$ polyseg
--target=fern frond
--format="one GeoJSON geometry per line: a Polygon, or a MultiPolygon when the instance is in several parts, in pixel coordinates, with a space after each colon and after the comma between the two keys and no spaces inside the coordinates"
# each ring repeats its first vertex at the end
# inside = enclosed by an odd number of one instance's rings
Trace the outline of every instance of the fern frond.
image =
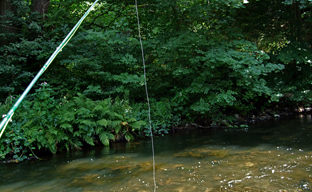
{"type": "Polygon", "coordinates": [[[108,133],[103,132],[101,133],[100,133],[99,137],[101,142],[106,146],[110,145],[109,144],[109,138],[107,134],[108,133]]]}
{"type": "Polygon", "coordinates": [[[128,124],[132,129],[132,131],[137,130],[138,130],[142,127],[140,126],[146,125],[146,122],[144,121],[138,121],[128,124]]]}
{"type": "Polygon", "coordinates": [[[112,133],[108,133],[108,135],[109,139],[115,141],[115,137],[112,133]]]}
{"type": "Polygon", "coordinates": [[[70,124],[68,123],[64,123],[60,125],[61,128],[67,130],[69,130],[72,134],[73,130],[73,126],[70,124]]]}
{"type": "Polygon", "coordinates": [[[128,123],[132,123],[137,121],[136,118],[132,117],[127,120],[128,123]]]}
{"type": "Polygon", "coordinates": [[[89,114],[90,114],[91,111],[89,109],[82,107],[81,107],[76,111],[77,115],[81,116],[85,116],[89,114]]]}
{"type": "Polygon", "coordinates": [[[86,96],[82,94],[78,93],[77,95],[79,96],[75,97],[74,96],[74,101],[78,107],[80,107],[84,106],[86,98],[86,96]]]}
{"type": "Polygon", "coordinates": [[[62,114],[62,122],[69,122],[74,120],[75,118],[75,113],[69,111],[62,114]]]}
{"type": "Polygon", "coordinates": [[[84,119],[80,121],[80,125],[81,124],[85,125],[89,127],[93,127],[97,124],[96,123],[88,119],[84,119]]]}
{"type": "Polygon", "coordinates": [[[81,149],[82,143],[80,141],[72,140],[74,141],[69,141],[69,143],[75,147],[77,149],[81,149]]]}
{"type": "Polygon", "coordinates": [[[127,133],[125,136],[125,138],[127,141],[131,141],[129,140],[134,139],[133,135],[131,133],[127,133]]]}
{"type": "Polygon", "coordinates": [[[68,123],[64,123],[59,126],[64,129],[68,129],[72,128],[72,125],[68,123]]]}
{"type": "Polygon", "coordinates": [[[74,132],[73,136],[76,137],[80,137],[82,132],[81,131],[77,131],[75,132],[74,132]]]}
{"type": "Polygon", "coordinates": [[[123,119],[123,116],[119,114],[116,112],[110,112],[107,114],[111,117],[109,118],[113,120],[116,119],[123,119]]]}
{"type": "Polygon", "coordinates": [[[97,134],[101,133],[104,129],[102,128],[104,127],[98,126],[100,127],[96,127],[95,132],[97,134]]]}
{"type": "Polygon", "coordinates": [[[122,126],[120,125],[121,121],[119,120],[114,120],[116,121],[111,121],[111,125],[112,129],[114,129],[115,130],[117,126],[122,126]]]}
{"type": "Polygon", "coordinates": [[[100,126],[106,127],[109,123],[106,119],[102,119],[97,121],[96,120],[96,124],[100,126]]]}
{"type": "Polygon", "coordinates": [[[114,129],[116,134],[118,134],[121,129],[121,125],[119,124],[117,125],[116,125],[114,129]]]}
{"type": "Polygon", "coordinates": [[[103,110],[103,106],[99,104],[97,105],[93,108],[92,112],[101,112],[103,110]]]}
{"type": "Polygon", "coordinates": [[[88,144],[94,146],[94,142],[92,137],[85,135],[84,134],[83,138],[88,144]]]}

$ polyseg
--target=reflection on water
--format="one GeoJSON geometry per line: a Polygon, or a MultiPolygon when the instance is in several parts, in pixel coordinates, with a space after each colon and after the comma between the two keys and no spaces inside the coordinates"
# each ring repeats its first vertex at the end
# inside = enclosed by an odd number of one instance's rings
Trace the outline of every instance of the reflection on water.
{"type": "MultiPolygon", "coordinates": [[[[230,130],[190,130],[180,131],[174,134],[155,138],[157,191],[171,191],[175,192],[190,191],[284,191],[311,191],[312,187],[312,152],[311,137],[312,131],[311,116],[301,116],[300,118],[289,120],[278,120],[236,131],[230,130]]],[[[138,192],[152,191],[153,187],[151,150],[150,141],[145,141],[114,144],[110,147],[99,148],[54,156],[48,160],[39,161],[16,164],[1,165],[0,174],[0,191],[83,191],[129,191],[138,192]]]]}

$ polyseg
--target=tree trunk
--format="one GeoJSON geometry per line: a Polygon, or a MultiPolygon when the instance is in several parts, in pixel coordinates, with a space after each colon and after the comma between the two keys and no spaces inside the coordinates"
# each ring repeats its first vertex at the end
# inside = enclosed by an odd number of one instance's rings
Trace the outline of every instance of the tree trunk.
{"type": "Polygon", "coordinates": [[[15,35],[17,31],[15,26],[14,25],[11,15],[15,14],[16,10],[16,7],[12,4],[11,0],[0,0],[0,33],[4,34],[4,38],[0,40],[0,46],[6,45],[10,43],[11,42],[15,41],[16,37],[15,35]]]}
{"type": "MultiPolygon", "coordinates": [[[[48,10],[50,4],[50,0],[31,0],[31,7],[30,11],[33,12],[38,12],[41,17],[42,15],[42,20],[44,23],[45,18],[45,14],[49,11],[48,10]]],[[[43,31],[45,31],[47,30],[43,28],[43,31]]],[[[43,24],[40,26],[43,27],[43,24]]]]}
{"type": "Polygon", "coordinates": [[[291,36],[292,40],[298,41],[302,41],[303,39],[302,29],[303,25],[302,17],[301,13],[300,4],[298,1],[296,1],[290,6],[289,21],[291,29],[291,36]]]}
{"type": "Polygon", "coordinates": [[[297,1],[296,0],[295,7],[295,21],[296,33],[296,37],[297,41],[303,41],[303,29],[302,31],[303,24],[301,12],[300,5],[301,4],[297,1]]]}
{"type": "Polygon", "coordinates": [[[172,15],[172,19],[174,27],[177,30],[175,31],[180,31],[182,28],[182,23],[183,25],[182,19],[182,15],[178,15],[180,14],[178,8],[179,10],[178,4],[177,6],[177,1],[175,0],[171,2],[172,4],[171,6],[173,14],[172,15]]]}
{"type": "Polygon", "coordinates": [[[41,15],[43,16],[43,20],[44,18],[44,13],[45,15],[48,11],[49,3],[50,5],[50,0],[32,0],[31,3],[31,12],[37,12],[41,15]]]}

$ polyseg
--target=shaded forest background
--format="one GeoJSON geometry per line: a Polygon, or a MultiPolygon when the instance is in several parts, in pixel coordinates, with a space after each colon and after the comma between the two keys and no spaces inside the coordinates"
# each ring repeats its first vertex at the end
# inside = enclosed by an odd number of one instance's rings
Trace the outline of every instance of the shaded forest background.
{"type": "MultiPolygon", "coordinates": [[[[159,135],[168,133],[170,127],[187,122],[195,122],[205,126],[222,124],[231,125],[236,121],[238,116],[250,117],[258,114],[269,108],[275,110],[288,109],[310,105],[312,80],[311,71],[312,57],[311,53],[312,5],[310,0],[192,0],[143,0],[138,2],[141,28],[147,68],[147,80],[152,108],[152,124],[153,132],[159,135]]],[[[117,140],[130,140],[138,136],[149,136],[142,64],[134,2],[126,0],[100,1],[86,19],[73,38],[57,57],[18,109],[0,142],[0,158],[5,159],[9,158],[19,161],[35,156],[33,150],[46,150],[54,153],[58,151],[77,149],[85,145],[108,144],[117,140]]],[[[80,0],[0,0],[0,112],[5,115],[20,95],[57,47],[93,2],[80,0]]]]}

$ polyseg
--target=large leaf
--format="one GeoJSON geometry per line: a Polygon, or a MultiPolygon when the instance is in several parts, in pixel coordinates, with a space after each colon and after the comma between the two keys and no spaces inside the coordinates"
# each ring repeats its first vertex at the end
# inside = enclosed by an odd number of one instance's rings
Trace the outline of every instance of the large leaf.
{"type": "Polygon", "coordinates": [[[70,130],[68,131],[73,132],[73,126],[71,124],[67,123],[64,123],[60,125],[60,127],[66,130],[70,130]]]}
{"type": "Polygon", "coordinates": [[[99,137],[101,142],[106,146],[110,145],[109,144],[109,138],[107,133],[103,132],[101,133],[100,133],[99,137]]]}
{"type": "Polygon", "coordinates": [[[132,129],[132,131],[136,130],[140,130],[141,126],[147,125],[146,124],[146,122],[144,121],[138,121],[134,122],[129,124],[129,125],[132,129]]]}
{"type": "Polygon", "coordinates": [[[96,123],[91,120],[85,119],[81,121],[80,122],[80,123],[88,126],[88,127],[92,127],[95,126],[96,123]]]}
{"type": "Polygon", "coordinates": [[[94,141],[92,137],[85,135],[83,135],[83,139],[90,145],[94,145],[94,141]]]}
{"type": "Polygon", "coordinates": [[[98,120],[96,123],[97,125],[105,127],[109,124],[109,121],[105,119],[100,119],[102,120],[98,120]]]}
{"type": "Polygon", "coordinates": [[[125,139],[128,141],[132,140],[133,139],[134,139],[133,135],[129,133],[128,132],[125,136],[125,139]]]}

